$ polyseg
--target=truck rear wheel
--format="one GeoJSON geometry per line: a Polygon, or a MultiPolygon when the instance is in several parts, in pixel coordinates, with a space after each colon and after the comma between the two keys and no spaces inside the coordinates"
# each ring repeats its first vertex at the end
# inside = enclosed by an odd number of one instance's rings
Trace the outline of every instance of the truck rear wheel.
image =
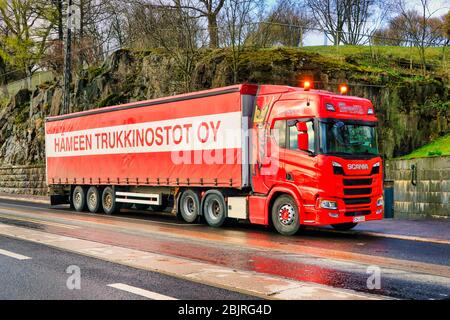
{"type": "Polygon", "coordinates": [[[340,231],[348,231],[354,228],[357,224],[358,223],[344,223],[340,224],[332,224],[333,229],[340,231]]]}
{"type": "Polygon", "coordinates": [[[288,236],[294,235],[298,231],[300,227],[299,218],[299,211],[296,203],[292,197],[288,195],[282,195],[276,199],[272,207],[272,221],[275,228],[280,234],[288,236]]]}
{"type": "Polygon", "coordinates": [[[120,204],[116,202],[114,190],[110,187],[106,187],[103,191],[102,196],[102,206],[104,211],[107,215],[111,215],[117,212],[120,208],[120,204]]]}
{"type": "Polygon", "coordinates": [[[72,198],[72,203],[74,208],[77,212],[81,212],[85,210],[86,208],[86,195],[85,188],[81,186],[76,186],[73,191],[72,198]]]}
{"type": "Polygon", "coordinates": [[[208,225],[212,227],[218,227],[222,226],[226,219],[227,215],[227,209],[223,195],[219,192],[214,192],[206,195],[203,205],[203,214],[208,225]]]}
{"type": "Polygon", "coordinates": [[[88,208],[91,213],[98,213],[101,206],[101,198],[100,193],[98,188],[94,186],[92,186],[88,189],[86,198],[87,206],[88,208]]]}
{"type": "Polygon", "coordinates": [[[195,191],[188,189],[183,192],[180,198],[179,205],[180,205],[179,209],[182,217],[187,223],[192,223],[196,221],[200,213],[200,200],[198,195],[195,191]]]}

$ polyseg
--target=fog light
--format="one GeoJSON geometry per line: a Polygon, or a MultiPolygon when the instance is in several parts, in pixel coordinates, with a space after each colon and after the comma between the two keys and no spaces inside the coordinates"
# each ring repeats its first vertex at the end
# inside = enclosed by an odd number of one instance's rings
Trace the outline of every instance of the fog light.
{"type": "Polygon", "coordinates": [[[333,218],[338,218],[339,216],[339,214],[335,213],[329,213],[329,216],[333,218]]]}
{"type": "Polygon", "coordinates": [[[384,202],[383,197],[381,197],[377,199],[376,206],[379,207],[383,206],[384,204],[384,202]]]}
{"type": "Polygon", "coordinates": [[[381,214],[383,211],[383,209],[380,209],[376,211],[376,214],[381,214]]]}
{"type": "Polygon", "coordinates": [[[328,200],[321,200],[320,203],[320,207],[326,209],[336,210],[338,208],[337,206],[337,202],[328,200]]]}

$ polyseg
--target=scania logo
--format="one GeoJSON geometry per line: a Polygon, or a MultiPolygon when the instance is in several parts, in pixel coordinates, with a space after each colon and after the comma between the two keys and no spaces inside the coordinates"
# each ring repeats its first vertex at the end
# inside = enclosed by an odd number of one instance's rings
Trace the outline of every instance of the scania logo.
{"type": "Polygon", "coordinates": [[[367,170],[369,168],[368,164],[348,164],[347,167],[350,170],[367,170]]]}

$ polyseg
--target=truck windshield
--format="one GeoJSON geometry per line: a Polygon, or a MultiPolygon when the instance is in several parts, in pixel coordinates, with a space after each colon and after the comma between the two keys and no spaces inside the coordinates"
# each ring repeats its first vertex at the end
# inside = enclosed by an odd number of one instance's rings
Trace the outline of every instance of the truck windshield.
{"type": "Polygon", "coordinates": [[[336,120],[332,120],[330,121],[324,121],[320,122],[320,147],[321,153],[327,154],[346,155],[378,155],[378,148],[376,136],[375,123],[369,122],[360,123],[356,122],[336,120]]]}

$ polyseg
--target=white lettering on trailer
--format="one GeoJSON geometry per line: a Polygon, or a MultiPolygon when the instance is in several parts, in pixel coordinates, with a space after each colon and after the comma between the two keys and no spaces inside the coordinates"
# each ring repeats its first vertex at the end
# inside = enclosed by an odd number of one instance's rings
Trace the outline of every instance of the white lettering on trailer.
{"type": "Polygon", "coordinates": [[[242,116],[241,112],[228,112],[230,113],[215,114],[202,116],[171,119],[166,120],[98,128],[50,134],[46,134],[46,151],[47,157],[63,157],[108,154],[135,153],[162,152],[208,150],[223,149],[240,149],[242,138],[241,120],[242,116]]]}

